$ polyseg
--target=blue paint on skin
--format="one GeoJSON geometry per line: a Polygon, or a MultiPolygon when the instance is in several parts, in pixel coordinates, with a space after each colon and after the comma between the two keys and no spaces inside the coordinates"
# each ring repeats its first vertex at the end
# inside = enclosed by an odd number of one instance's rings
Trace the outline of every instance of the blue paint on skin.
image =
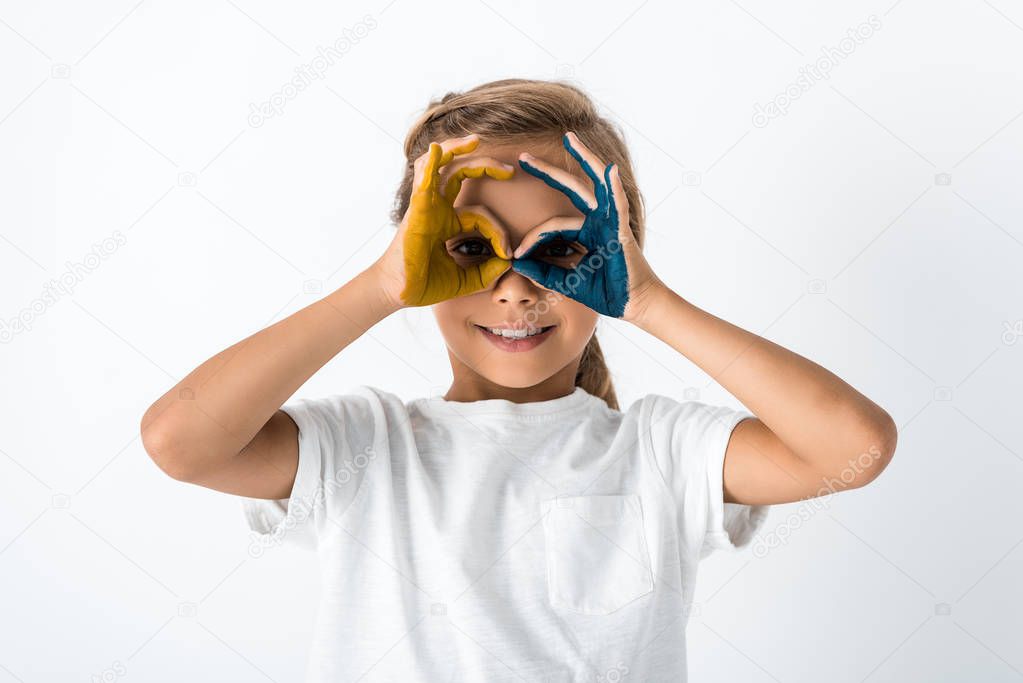
{"type": "Polygon", "coordinates": [[[512,261],[512,268],[546,288],[555,291],[580,302],[599,313],[617,318],[622,318],[629,298],[629,276],[622,246],[618,238],[619,215],[609,175],[614,164],[605,167],[602,179],[571,144],[566,134],[562,143],[593,183],[597,207],[591,207],[579,194],[539,169],[520,159],[519,164],[521,168],[567,196],[585,217],[580,229],[543,232],[525,254],[512,261]],[[538,249],[556,240],[581,243],[588,252],[573,268],[565,268],[545,262],[534,257],[538,249]]]}

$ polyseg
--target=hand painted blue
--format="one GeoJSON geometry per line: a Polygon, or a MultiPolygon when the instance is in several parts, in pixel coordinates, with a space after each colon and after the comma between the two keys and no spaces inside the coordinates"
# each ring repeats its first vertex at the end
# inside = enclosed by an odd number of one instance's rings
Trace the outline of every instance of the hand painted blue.
{"type": "Polygon", "coordinates": [[[629,277],[622,245],[618,239],[619,216],[609,175],[614,164],[607,165],[602,179],[572,145],[567,135],[562,137],[564,146],[580,165],[593,183],[597,206],[593,208],[576,192],[524,160],[519,160],[519,165],[527,172],[566,195],[585,217],[583,225],[578,229],[543,232],[526,253],[512,261],[512,268],[543,286],[580,302],[599,313],[617,318],[622,318],[629,298],[629,277]],[[566,269],[530,257],[543,245],[558,239],[578,242],[586,248],[587,253],[574,268],[566,269]]]}

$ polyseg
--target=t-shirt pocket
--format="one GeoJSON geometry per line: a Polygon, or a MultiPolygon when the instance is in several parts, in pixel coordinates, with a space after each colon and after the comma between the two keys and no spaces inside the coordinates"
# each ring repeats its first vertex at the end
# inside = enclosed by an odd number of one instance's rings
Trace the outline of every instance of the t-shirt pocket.
{"type": "Polygon", "coordinates": [[[614,495],[563,496],[541,502],[546,544],[546,563],[549,600],[553,606],[587,614],[601,615],[613,612],[653,590],[653,582],[639,496],[635,494],[614,495]]]}

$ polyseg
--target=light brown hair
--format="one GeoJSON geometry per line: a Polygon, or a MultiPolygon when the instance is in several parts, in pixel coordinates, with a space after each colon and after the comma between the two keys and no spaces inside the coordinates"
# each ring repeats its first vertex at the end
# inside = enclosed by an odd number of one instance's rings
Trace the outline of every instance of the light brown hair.
{"type": "MultiPolygon", "coordinates": [[[[644,205],[621,129],[614,123],[600,116],[594,103],[584,91],[566,82],[522,79],[505,79],[485,83],[462,92],[451,92],[432,102],[411,127],[405,139],[404,150],[407,161],[403,178],[397,192],[391,217],[395,225],[399,225],[409,205],[414,175],[414,161],[428,150],[430,142],[477,133],[482,145],[517,143],[542,148],[551,153],[550,159],[583,180],[588,188],[591,183],[578,164],[562,146],[562,137],[566,131],[574,131],[585,145],[606,163],[617,163],[629,205],[629,225],[639,246],[643,247],[645,219],[644,205]]],[[[575,379],[575,385],[600,398],[612,409],[619,409],[610,373],[595,333],[585,347],[575,379]]]]}

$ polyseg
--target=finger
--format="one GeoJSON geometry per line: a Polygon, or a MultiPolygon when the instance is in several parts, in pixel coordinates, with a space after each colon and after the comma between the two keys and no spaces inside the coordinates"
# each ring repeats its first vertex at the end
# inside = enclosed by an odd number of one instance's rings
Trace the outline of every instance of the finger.
{"type": "Polygon", "coordinates": [[[494,247],[495,252],[500,259],[511,260],[511,250],[509,236],[501,223],[485,206],[472,206],[460,207],[455,210],[464,233],[475,230],[485,237],[494,247]]]}
{"type": "Polygon", "coordinates": [[[606,190],[603,180],[596,169],[603,169],[604,163],[585,146],[574,132],[570,131],[563,136],[563,143],[566,149],[581,166],[594,185],[594,193],[599,207],[606,199],[606,190]]]}
{"type": "Polygon", "coordinates": [[[526,235],[514,251],[513,258],[528,258],[536,248],[559,237],[569,242],[575,241],[580,231],[581,219],[576,217],[563,217],[559,216],[550,219],[535,228],[526,235]]]}
{"type": "Polygon", "coordinates": [[[564,282],[570,271],[555,265],[531,260],[512,261],[512,269],[528,278],[542,288],[562,293],[556,284],[564,282]]]}
{"type": "Polygon", "coordinates": [[[492,258],[479,266],[481,280],[483,289],[487,288],[505,272],[511,268],[511,261],[496,258],[492,258]]]}
{"type": "Polygon", "coordinates": [[[490,157],[482,158],[468,158],[450,165],[444,169],[444,174],[449,175],[444,186],[443,196],[449,203],[453,203],[461,189],[462,183],[466,178],[480,178],[485,176],[498,180],[507,180],[514,176],[515,167],[490,157]]]}
{"type": "Polygon", "coordinates": [[[593,193],[584,187],[582,183],[576,178],[566,171],[539,159],[528,153],[521,153],[519,159],[519,165],[528,173],[536,177],[555,189],[565,194],[582,213],[587,214],[596,209],[597,203],[593,193]]]}
{"type": "Polygon", "coordinates": [[[420,182],[424,182],[434,174],[452,158],[454,152],[462,153],[473,150],[479,144],[478,134],[471,134],[460,138],[450,138],[439,143],[431,141],[426,151],[418,157],[414,163],[414,186],[419,186],[420,182]],[[440,149],[435,151],[435,146],[440,149]]]}
{"type": "MultiPolygon", "coordinates": [[[[419,159],[422,159],[421,168],[418,181],[415,186],[420,188],[425,191],[435,189],[438,175],[439,162],[442,152],[441,146],[435,142],[431,142],[428,151],[419,159]]],[[[417,159],[417,164],[421,163],[417,159]]]]}
{"type": "Polygon", "coordinates": [[[442,167],[446,165],[457,155],[465,154],[474,150],[478,147],[480,140],[478,134],[470,134],[464,137],[447,139],[441,143],[443,153],[440,160],[439,166],[442,167]]]}
{"type": "Polygon", "coordinates": [[[605,173],[610,193],[610,205],[617,215],[617,224],[619,235],[619,240],[624,244],[634,239],[629,223],[629,203],[620,175],[620,167],[613,162],[605,173]]]}

